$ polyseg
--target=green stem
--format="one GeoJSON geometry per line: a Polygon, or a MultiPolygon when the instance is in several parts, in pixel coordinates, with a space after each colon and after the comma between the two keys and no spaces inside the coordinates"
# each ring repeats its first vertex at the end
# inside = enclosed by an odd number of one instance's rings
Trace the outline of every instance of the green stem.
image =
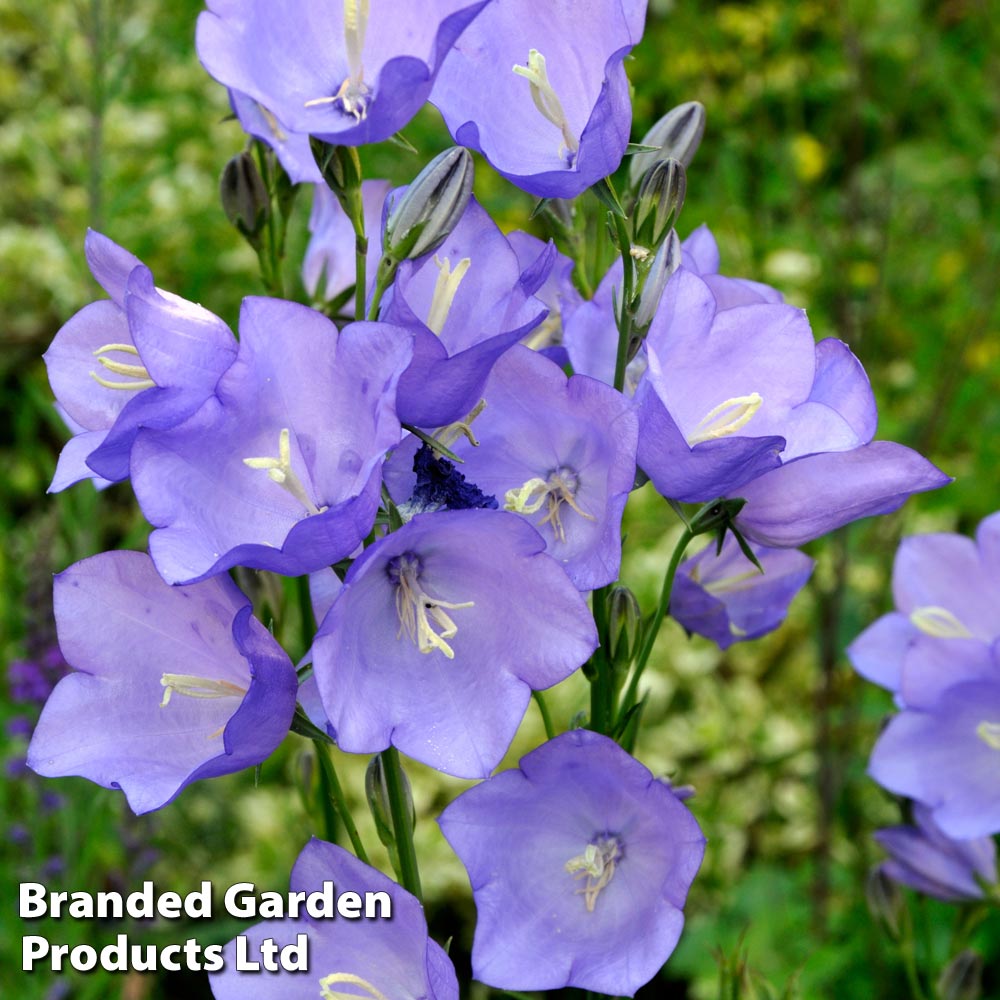
{"type": "Polygon", "coordinates": [[[618,305],[616,320],[618,324],[619,330],[614,381],[614,389],[623,392],[626,368],[628,361],[627,355],[632,332],[632,302],[634,295],[634,263],[629,252],[631,245],[625,220],[617,215],[613,215],[623,262],[622,298],[618,305]]]}
{"type": "Polygon", "coordinates": [[[347,832],[356,856],[365,864],[370,863],[356,826],[344,798],[342,789],[336,774],[329,746],[320,740],[314,740],[317,756],[325,782],[329,789],[330,798],[337,813],[347,832]]]}
{"type": "Polygon", "coordinates": [[[639,682],[648,662],[659,631],[669,607],[673,584],[679,564],[688,545],[694,536],[694,532],[687,525],[675,547],[666,571],[659,601],[653,616],[644,632],[642,645],[622,704],[623,714],[636,702],[639,682]]]}
{"type": "Polygon", "coordinates": [[[398,864],[397,875],[401,884],[419,900],[422,896],[419,874],[413,839],[413,830],[407,805],[401,764],[398,752],[395,747],[390,746],[381,756],[389,800],[398,864]]]}
{"type": "Polygon", "coordinates": [[[547,739],[550,740],[556,736],[555,728],[546,704],[540,691],[533,691],[532,696],[538,707],[541,716],[547,739]]]}
{"type": "Polygon", "coordinates": [[[591,687],[590,723],[589,728],[605,735],[610,735],[614,718],[614,686],[611,674],[611,666],[606,652],[609,644],[607,617],[607,599],[608,587],[602,587],[594,592],[592,604],[594,617],[600,644],[591,661],[591,672],[589,676],[591,687]]]}
{"type": "Polygon", "coordinates": [[[356,232],[355,248],[356,256],[355,318],[358,322],[365,319],[365,306],[367,279],[367,261],[368,241],[364,231],[364,222],[362,217],[360,231],[356,232]]]}

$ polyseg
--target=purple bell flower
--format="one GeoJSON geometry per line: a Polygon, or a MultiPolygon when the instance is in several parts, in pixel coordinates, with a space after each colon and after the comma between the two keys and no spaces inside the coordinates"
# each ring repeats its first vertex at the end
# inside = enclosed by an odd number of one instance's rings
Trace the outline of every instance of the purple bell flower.
{"type": "MultiPolygon", "coordinates": [[[[542,534],[548,554],[557,559],[579,590],[589,591],[617,580],[621,557],[621,517],[635,477],[636,418],[627,400],[608,386],[581,374],[568,378],[554,362],[517,344],[498,360],[483,391],[485,406],[470,425],[476,446],[460,435],[448,444],[463,461],[460,473],[486,493],[495,496],[503,509],[520,514],[542,534]]],[[[413,475],[390,477],[390,467],[410,461],[414,445],[408,441],[386,466],[393,495],[409,496],[413,475]]]]}
{"type": "Polygon", "coordinates": [[[411,357],[411,337],[404,331],[382,323],[352,323],[339,332],[322,314],[295,303],[265,298],[246,298],[241,313],[239,358],[219,383],[217,392],[192,418],[170,432],[142,432],[133,452],[133,486],[146,518],[158,529],[150,536],[150,552],[163,578],[172,583],[195,581],[240,564],[293,576],[313,571],[349,555],[370,531],[379,500],[381,464],[386,450],[399,442],[400,428],[394,405],[397,379],[411,357]]]}
{"type": "Polygon", "coordinates": [[[683,502],[702,502],[725,495],[747,499],[736,523],[750,539],[772,547],[794,547],[859,518],[897,509],[911,494],[942,486],[951,479],[914,451],[892,442],[872,442],[878,417],[870,384],[859,362],[844,343],[830,338],[816,344],[803,311],[783,304],[753,304],[719,311],[707,283],[683,267],[669,281],[646,340],[648,368],[635,394],[640,416],[638,463],[663,495],[683,502]]]}
{"type": "Polygon", "coordinates": [[[322,175],[315,161],[307,133],[285,131],[272,113],[251,97],[231,88],[228,93],[233,111],[246,133],[260,139],[273,149],[279,161],[292,183],[322,183],[322,175]]]}
{"type": "Polygon", "coordinates": [[[304,912],[301,916],[267,920],[246,930],[246,958],[261,962],[261,942],[270,937],[280,948],[296,944],[300,935],[305,935],[308,949],[308,971],[269,973],[236,971],[236,941],[229,942],[224,951],[225,968],[208,976],[215,1000],[243,1000],[249,994],[261,1000],[298,1000],[305,996],[328,1000],[354,996],[368,1000],[458,1000],[458,984],[453,964],[442,948],[429,938],[422,904],[406,890],[337,845],[314,838],[303,848],[292,870],[289,887],[292,893],[319,893],[332,881],[332,893],[357,893],[363,904],[368,897],[376,911],[386,918],[313,917],[304,912]],[[386,906],[391,907],[391,917],[386,916],[386,906]]]}
{"type": "Polygon", "coordinates": [[[704,853],[705,840],[694,817],[666,783],[656,780],[648,769],[604,735],[576,729],[555,738],[522,758],[518,769],[507,770],[466,791],[444,810],[439,821],[443,833],[468,870],[478,913],[472,955],[474,978],[498,989],[533,991],[570,986],[615,996],[630,996],[657,973],[677,944],[684,922],[683,905],[704,853]]]}
{"type": "Polygon", "coordinates": [[[290,660],[266,629],[253,617],[249,601],[225,574],[189,587],[170,587],[163,582],[146,553],[117,550],[85,559],[55,577],[54,600],[59,645],[74,671],[59,682],[46,703],[28,751],[28,765],[43,776],[80,775],[106,787],[122,789],[136,814],[162,807],[194,780],[231,773],[261,763],[278,745],[288,731],[295,708],[296,676],[290,660]]]}
{"type": "Polygon", "coordinates": [[[431,96],[456,142],[482,153],[499,174],[538,197],[572,198],[616,170],[628,144],[631,121],[631,107],[623,60],[642,36],[647,0],[629,0],[533,3],[528,0],[506,0],[488,6],[464,33],[445,60],[431,96]]]}
{"type": "Polygon", "coordinates": [[[992,835],[1000,830],[1000,662],[995,662],[992,679],[961,682],[945,689],[933,704],[919,709],[907,708],[891,720],[877,742],[869,763],[869,774],[886,789],[929,806],[936,824],[949,838],[964,839],[992,835]]]}
{"type": "Polygon", "coordinates": [[[956,840],[946,836],[935,823],[928,808],[918,803],[912,808],[915,825],[890,827],[876,831],[874,838],[891,856],[879,866],[887,876],[897,882],[944,901],[955,902],[981,899],[984,893],[978,879],[991,886],[997,883],[996,845],[990,837],[956,840]]]}
{"type": "Polygon", "coordinates": [[[99,233],[89,230],[84,248],[92,273],[111,298],[86,305],[60,329],[45,356],[50,381],[58,403],[72,424],[83,429],[65,448],[52,487],[58,490],[84,478],[119,481],[128,477],[131,450],[140,427],[170,428],[190,417],[213,392],[218,381],[236,357],[237,343],[227,325],[212,312],[155,287],[151,273],[137,258],[99,233]]]}
{"type": "Polygon", "coordinates": [[[880,618],[855,639],[846,652],[858,673],[894,692],[908,706],[921,707],[933,704],[944,689],[961,681],[992,678],[1000,657],[1000,528],[1000,512],[981,521],[975,540],[949,533],[918,535],[904,539],[897,552],[893,572],[893,592],[897,610],[880,618]]]}
{"type": "Polygon", "coordinates": [[[197,18],[196,46],[201,63],[217,81],[257,103],[273,121],[263,139],[280,151],[281,135],[295,134],[314,135],[332,144],[355,146],[387,139],[406,125],[426,101],[446,54],[486,0],[428,0],[418,5],[399,5],[386,0],[349,0],[320,4],[307,0],[287,0],[279,5],[266,0],[208,0],[208,9],[197,18]]]}
{"type": "Polygon", "coordinates": [[[546,279],[555,257],[555,246],[548,247],[523,271],[512,247],[482,207],[472,198],[457,225],[436,251],[417,260],[402,262],[379,318],[414,331],[414,358],[399,384],[398,409],[402,422],[422,427],[437,427],[463,418],[477,402],[495,360],[537,326],[546,316],[546,306],[533,295],[546,279]]]}
{"type": "Polygon", "coordinates": [[[343,751],[372,754],[393,745],[408,755],[445,773],[471,778],[484,777],[501,761],[525,712],[532,690],[546,688],[570,676],[597,646],[596,628],[587,605],[555,560],[545,554],[542,537],[520,518],[501,511],[474,509],[421,514],[367,548],[348,570],[343,588],[320,627],[313,646],[314,670],[333,736],[343,751]]]}
{"type": "Polygon", "coordinates": [[[783,622],[792,599],[808,582],[815,561],[795,549],[773,549],[757,545],[750,546],[763,568],[763,573],[746,558],[733,536],[728,532],[719,556],[713,543],[679,566],[670,601],[670,613],[686,630],[709,638],[723,650],[736,642],[757,638],[774,630],[783,622]]]}

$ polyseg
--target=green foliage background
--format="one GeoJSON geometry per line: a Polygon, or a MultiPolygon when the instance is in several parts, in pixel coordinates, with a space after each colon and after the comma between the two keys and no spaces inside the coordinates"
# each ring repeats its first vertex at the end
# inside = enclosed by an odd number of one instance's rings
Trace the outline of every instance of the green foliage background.
{"type": "MultiPolygon", "coordinates": [[[[878,857],[870,831],[900,818],[900,807],[864,777],[865,760],[891,701],[852,674],[842,649],[864,626],[892,605],[887,582],[899,535],[922,530],[970,531],[1000,504],[1000,311],[996,300],[1000,247],[1000,48],[995,11],[986,0],[699,3],[653,1],[647,33],[628,66],[635,89],[634,139],[674,103],[697,98],[708,108],[708,132],[690,171],[681,235],[705,221],[720,240],[724,272],[767,280],[808,310],[816,337],[840,336],[863,358],[882,413],[879,436],[911,444],[957,478],[952,487],[911,501],[898,515],[857,525],[811,547],[819,570],[779,633],[723,654],[669,624],[660,638],[640,756],[653,770],[698,787],[692,805],[710,840],[706,862],[691,894],[686,935],[661,978],[641,996],[901,997],[911,995],[899,949],[865,907],[864,876],[878,857]]],[[[86,483],[54,497],[44,495],[65,433],[54,414],[40,356],[62,322],[101,293],[87,272],[81,245],[88,224],[127,247],[151,267],[159,285],[211,308],[235,327],[241,296],[262,292],[254,258],[217,207],[218,173],[244,142],[221,89],[201,70],[193,51],[196,0],[0,0],[0,531],[0,653],[5,663],[51,643],[50,576],[76,559],[116,546],[143,547],[146,529],[125,484],[98,496],[86,483]]],[[[314,805],[293,788],[315,781],[307,746],[293,736],[255,782],[246,774],[192,788],[155,817],[130,818],[120,797],[77,780],[42,782],[13,773],[0,787],[1,844],[0,983],[12,996],[163,997],[206,995],[203,977],[20,974],[20,935],[44,932],[57,941],[104,943],[120,929],[64,921],[25,929],[13,914],[18,881],[43,878],[53,888],[131,888],[148,876],[163,888],[252,880],[261,888],[284,889],[290,864],[315,824],[314,805]]],[[[413,768],[419,841],[432,930],[465,963],[474,919],[463,873],[439,837],[432,817],[465,784],[413,768]]],[[[644,489],[630,503],[625,579],[650,606],[676,533],[667,505],[644,489]]],[[[923,987],[929,997],[952,942],[953,909],[907,895],[923,987]]],[[[419,157],[385,146],[362,152],[367,174],[405,182],[449,139],[429,108],[406,131],[419,157]]],[[[479,166],[476,191],[506,229],[525,225],[533,202],[479,166]]],[[[302,652],[292,605],[272,580],[247,580],[294,654],[302,652]]],[[[228,940],[237,925],[128,927],[136,941],[228,940]]],[[[972,937],[986,961],[985,996],[1000,996],[998,918],[991,914],[972,937]]],[[[562,728],[587,701],[577,677],[562,685],[552,701],[562,728]]],[[[295,266],[306,240],[307,197],[291,233],[287,286],[302,297],[295,266]]],[[[538,721],[530,715],[511,760],[538,739],[538,721]]],[[[340,761],[346,783],[358,790],[364,762],[340,761]]],[[[23,756],[24,742],[13,735],[3,743],[6,762],[23,756]]],[[[7,722],[21,711],[5,700],[0,717],[7,722]]]]}

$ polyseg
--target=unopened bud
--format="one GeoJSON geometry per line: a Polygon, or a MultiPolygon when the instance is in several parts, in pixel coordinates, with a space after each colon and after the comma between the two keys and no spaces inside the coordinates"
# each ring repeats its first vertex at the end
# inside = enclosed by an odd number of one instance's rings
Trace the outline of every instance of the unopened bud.
{"type": "Polygon", "coordinates": [[[898,885],[885,873],[881,866],[876,866],[870,870],[866,880],[865,893],[868,908],[874,918],[885,926],[894,939],[898,939],[900,934],[900,920],[905,903],[898,885]]]}
{"type": "Polygon", "coordinates": [[[979,954],[967,948],[955,956],[943,970],[937,982],[937,995],[943,1000],[978,1000],[982,995],[982,983],[983,959],[979,954]]]}
{"type": "Polygon", "coordinates": [[[667,283],[680,264],[682,259],[681,244],[675,231],[671,230],[659,248],[650,267],[641,290],[634,318],[634,328],[642,334],[648,329],[657,310],[667,283]]]}
{"type": "MultiPolygon", "coordinates": [[[[365,773],[365,784],[366,798],[375,823],[378,836],[383,845],[394,849],[396,840],[392,818],[388,788],[380,755],[375,755],[371,760],[365,773]]],[[[411,788],[405,773],[400,771],[411,831],[415,825],[416,820],[411,788]]]]}
{"type": "Polygon", "coordinates": [[[252,156],[244,151],[229,160],[223,171],[220,183],[221,202],[227,218],[252,245],[256,243],[267,222],[270,212],[270,202],[267,190],[252,156]]]}
{"type": "Polygon", "coordinates": [[[684,203],[686,192],[686,176],[684,166],[673,157],[656,162],[644,175],[639,186],[633,219],[634,242],[644,246],[658,247],[675,225],[684,203]]]}
{"type": "Polygon", "coordinates": [[[396,260],[415,259],[435,250],[447,238],[465,211],[472,193],[473,175],[473,160],[468,150],[462,147],[453,147],[436,156],[421,172],[388,213],[385,230],[385,254],[396,260]]]}
{"type": "Polygon", "coordinates": [[[642,140],[641,145],[659,147],[659,151],[642,153],[632,156],[629,167],[629,185],[633,190],[637,188],[643,176],[656,161],[671,157],[681,162],[685,168],[689,165],[699,146],[704,133],[706,117],[704,107],[700,102],[692,101],[678,106],[669,111],[653,126],[642,140]]]}
{"type": "Polygon", "coordinates": [[[640,636],[641,611],[637,599],[629,588],[616,584],[610,591],[607,601],[608,645],[608,655],[615,666],[627,666],[637,652],[640,636]]]}

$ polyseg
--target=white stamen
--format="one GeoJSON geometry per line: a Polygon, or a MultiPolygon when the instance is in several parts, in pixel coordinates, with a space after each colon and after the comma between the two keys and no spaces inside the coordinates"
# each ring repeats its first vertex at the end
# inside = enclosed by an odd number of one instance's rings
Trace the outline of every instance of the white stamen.
{"type": "Polygon", "coordinates": [[[350,973],[341,972],[330,974],[320,979],[319,984],[321,988],[321,1000],[358,1000],[358,994],[353,992],[349,993],[341,991],[336,991],[331,988],[334,984],[341,983],[350,984],[358,987],[374,1000],[388,1000],[388,998],[369,981],[350,973]]]}
{"type": "Polygon", "coordinates": [[[348,67],[348,76],[341,84],[336,94],[306,101],[304,107],[311,107],[340,103],[343,111],[354,117],[357,124],[366,119],[371,90],[363,81],[362,54],[369,15],[369,0],[344,0],[344,36],[348,67]]]}
{"type": "Polygon", "coordinates": [[[396,597],[396,609],[400,624],[399,636],[405,631],[409,638],[416,643],[420,652],[426,654],[437,648],[448,659],[454,659],[454,651],[446,640],[455,637],[459,628],[444,609],[455,610],[473,607],[475,602],[453,603],[433,597],[425,591],[419,580],[420,570],[419,559],[408,553],[393,560],[389,568],[390,578],[397,584],[396,597]]]}
{"type": "Polygon", "coordinates": [[[102,346],[93,352],[94,356],[98,357],[100,364],[108,371],[133,381],[127,382],[111,381],[103,378],[93,371],[90,372],[91,377],[102,386],[111,389],[136,391],[154,387],[156,383],[149,375],[148,371],[144,366],[113,360],[104,356],[110,352],[119,352],[138,357],[140,352],[131,344],[109,343],[102,346]]]}
{"type": "Polygon", "coordinates": [[[587,912],[594,912],[598,896],[611,882],[615,872],[617,862],[622,856],[620,841],[615,836],[602,836],[587,845],[583,853],[572,858],[564,864],[565,871],[579,879],[586,876],[586,883],[583,889],[578,889],[577,893],[584,895],[587,912]]]}
{"type": "Polygon", "coordinates": [[[512,71],[528,80],[532,99],[539,112],[549,121],[560,129],[563,141],[559,151],[561,157],[566,151],[571,166],[579,149],[579,142],[570,129],[564,110],[558,97],[547,76],[545,57],[537,49],[530,49],[526,66],[514,64],[512,71]]]}
{"type": "Polygon", "coordinates": [[[471,258],[462,258],[452,271],[449,258],[445,257],[443,261],[435,254],[434,263],[439,269],[426,324],[437,336],[441,334],[459,287],[471,264],[471,258]]]}
{"type": "Polygon", "coordinates": [[[213,699],[225,697],[243,697],[246,693],[246,689],[226,680],[214,680],[194,675],[185,674],[163,673],[160,678],[164,691],[160,707],[167,707],[173,693],[199,699],[213,699]]]}
{"type": "Polygon", "coordinates": [[[938,606],[925,606],[915,609],[910,615],[910,620],[919,630],[932,637],[946,639],[960,639],[973,638],[973,635],[961,621],[948,609],[938,606]]]}
{"type": "Polygon", "coordinates": [[[976,735],[993,750],[1000,750],[1000,723],[995,722],[983,721],[977,726],[976,735]]]}
{"type": "Polygon", "coordinates": [[[308,495],[301,481],[291,467],[290,435],[288,428],[282,428],[279,437],[279,457],[255,457],[243,459],[244,464],[253,469],[266,470],[269,478],[288,492],[304,506],[309,514],[318,514],[327,509],[327,507],[318,508],[308,495]]]}
{"type": "Polygon", "coordinates": [[[696,426],[692,435],[687,438],[687,442],[690,446],[731,435],[742,429],[752,418],[762,405],[763,399],[756,391],[748,395],[729,398],[708,412],[696,426]]]}
{"type": "Polygon", "coordinates": [[[532,514],[540,510],[543,505],[547,505],[547,512],[538,524],[551,524],[554,535],[559,542],[566,542],[566,534],[562,519],[562,505],[565,504],[582,517],[593,522],[597,519],[583,510],[575,500],[580,484],[578,475],[567,466],[561,466],[549,474],[547,479],[536,477],[528,480],[520,487],[507,490],[505,494],[504,510],[525,514],[532,514]]]}

